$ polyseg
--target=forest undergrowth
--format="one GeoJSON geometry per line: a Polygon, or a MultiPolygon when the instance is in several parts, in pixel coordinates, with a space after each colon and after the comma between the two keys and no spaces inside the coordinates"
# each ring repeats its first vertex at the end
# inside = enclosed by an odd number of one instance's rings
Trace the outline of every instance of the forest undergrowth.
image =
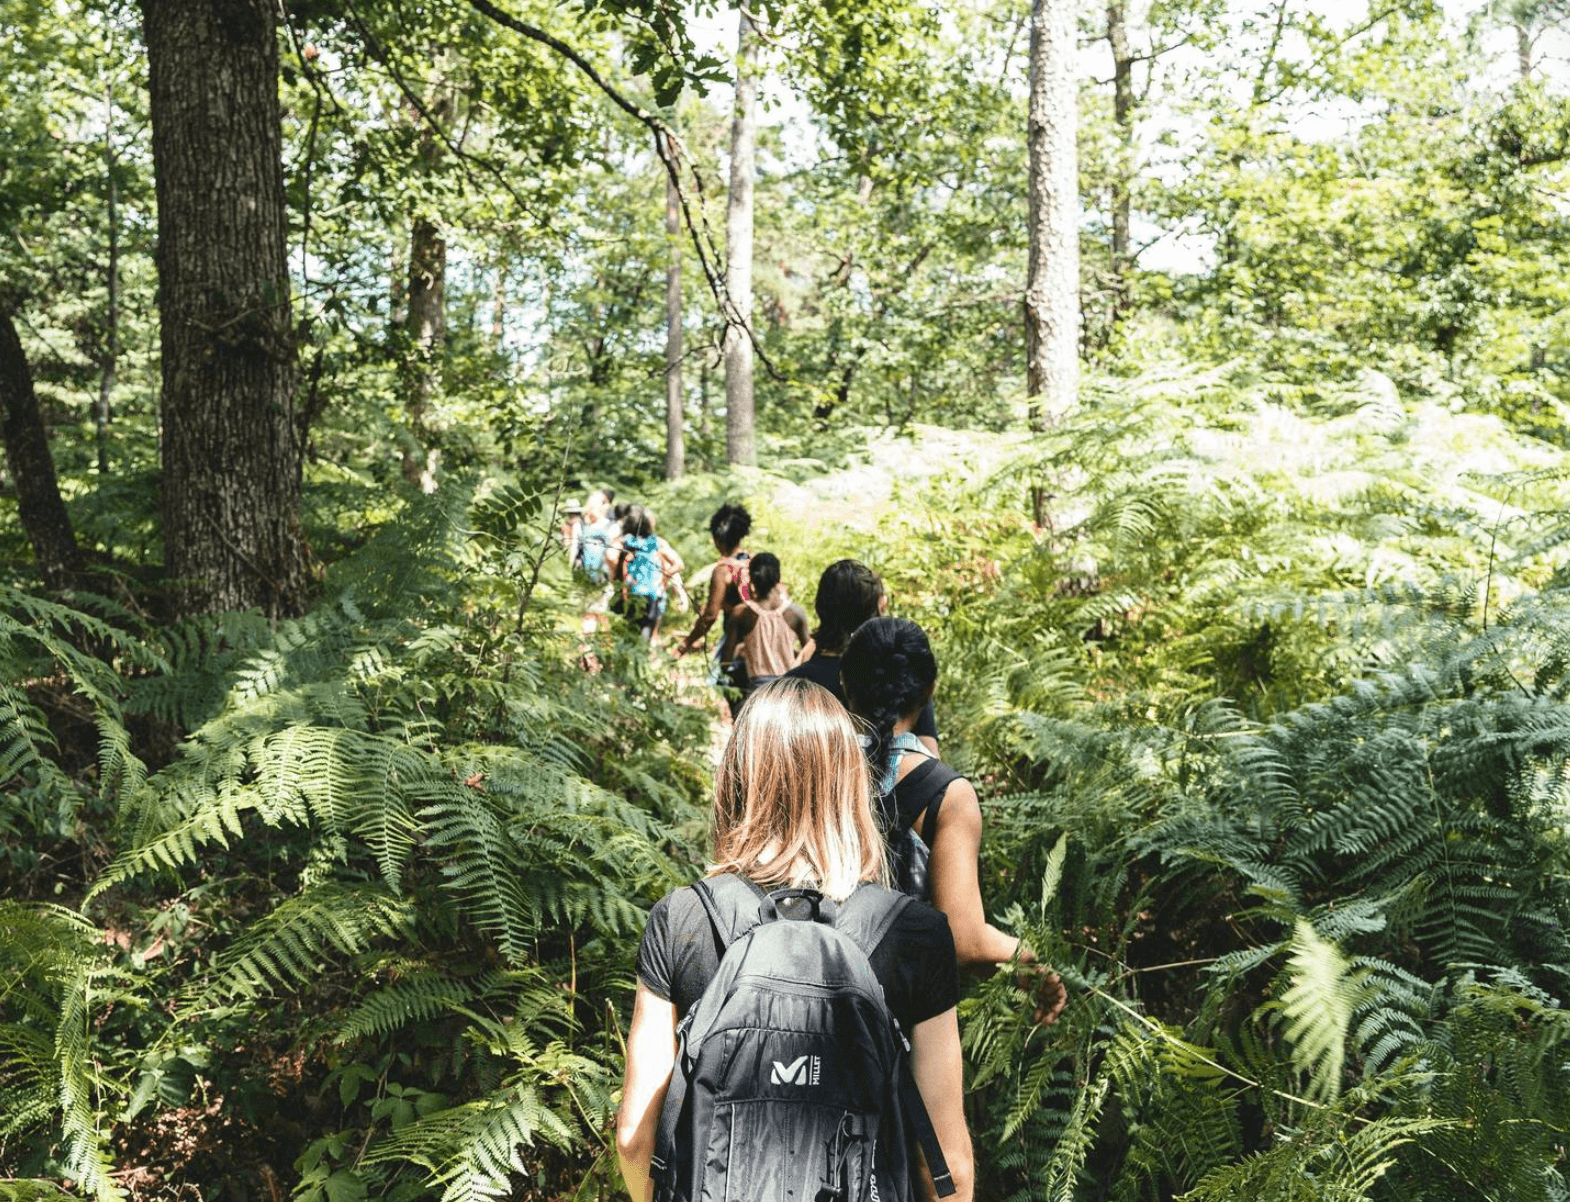
{"type": "MultiPolygon", "coordinates": [[[[1434,397],[1399,397],[1377,377],[1340,388],[1295,388],[1236,366],[1097,381],[1081,409],[1031,441],[932,434],[927,453],[885,439],[833,474],[808,461],[647,489],[662,530],[693,564],[705,562],[704,519],[719,499],[746,499],[758,517],[752,547],[775,551],[802,601],[825,563],[852,554],[884,574],[896,611],[928,626],[941,659],[938,711],[945,754],[974,776],[985,800],[984,893],[997,922],[1025,936],[1071,985],[1063,1021],[1040,1029],[1006,973],[971,983],[961,1007],[983,1198],[1550,1201],[1569,1197],[1570,989],[1570,575],[1562,453],[1434,397]]],[[[304,618],[272,624],[246,614],[161,628],[98,596],[50,603],[7,584],[0,614],[0,880],[0,1199],[609,1199],[620,1189],[609,1147],[636,942],[649,903],[702,870],[711,727],[685,676],[624,638],[595,641],[603,671],[582,670],[581,604],[553,540],[556,480],[475,478],[405,502],[394,519],[359,525],[304,618]]]]}

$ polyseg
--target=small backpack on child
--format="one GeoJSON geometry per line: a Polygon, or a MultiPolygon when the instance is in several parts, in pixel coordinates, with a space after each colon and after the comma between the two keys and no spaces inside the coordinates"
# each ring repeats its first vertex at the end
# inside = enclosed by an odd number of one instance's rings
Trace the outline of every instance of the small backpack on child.
{"type": "Polygon", "coordinates": [[[724,875],[694,885],[722,950],[720,965],[703,994],[677,1027],[678,1057],[661,1115],[652,1167],[656,1202],[913,1202],[921,1196],[912,1140],[920,1145],[940,1197],[955,1193],[935,1131],[911,1073],[908,1042],[888,1006],[868,958],[911,898],[865,883],[839,905],[809,889],[786,889],[767,894],[743,877],[724,875]]]}
{"type": "Polygon", "coordinates": [[[753,596],[750,580],[750,552],[739,551],[719,561],[732,572],[731,584],[737,589],[739,595],[743,601],[752,600],[753,596]]]}
{"type": "Polygon", "coordinates": [[[609,578],[606,563],[607,550],[610,542],[610,528],[607,522],[601,521],[585,527],[578,548],[578,555],[575,567],[594,584],[605,584],[609,578]]]}
{"type": "Polygon", "coordinates": [[[665,592],[663,568],[660,561],[658,540],[654,535],[644,536],[628,535],[623,538],[622,544],[626,555],[623,565],[623,578],[631,594],[647,598],[657,598],[663,596],[665,592]]]}

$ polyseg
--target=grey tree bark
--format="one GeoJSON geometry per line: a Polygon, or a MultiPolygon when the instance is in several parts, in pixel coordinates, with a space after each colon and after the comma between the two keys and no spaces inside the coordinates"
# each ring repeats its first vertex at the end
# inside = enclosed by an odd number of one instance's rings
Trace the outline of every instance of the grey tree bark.
{"type": "Polygon", "coordinates": [[[0,438],[3,442],[6,462],[17,496],[20,521],[33,546],[39,574],[48,589],[57,590],[68,586],[80,566],[80,557],[69,515],[62,500],[29,365],[11,314],[0,306],[0,438]]]}
{"type": "Polygon", "coordinates": [[[666,285],[666,337],[665,360],[666,427],[667,438],[665,476],[668,481],[681,478],[685,468],[683,383],[682,374],[683,340],[681,266],[682,226],[679,194],[675,180],[667,173],[665,215],[667,262],[666,285]]]}
{"type": "Polygon", "coordinates": [[[108,445],[112,397],[116,381],[118,361],[119,287],[119,229],[114,138],[114,98],[112,82],[105,85],[105,113],[104,156],[105,160],[107,237],[105,338],[100,363],[100,387],[95,412],[97,469],[101,475],[107,475],[109,468],[108,445]]]}
{"type": "Polygon", "coordinates": [[[206,613],[255,607],[272,616],[301,613],[306,599],[299,514],[300,456],[294,409],[295,351],[290,304],[278,86],[277,5],[268,0],[142,0],[156,177],[162,390],[163,529],[165,564],[177,613],[206,613]]]}
{"type": "Polygon", "coordinates": [[[405,480],[428,493],[435,490],[436,454],[429,447],[428,413],[440,384],[440,359],[446,336],[445,282],[446,268],[446,242],[441,228],[432,220],[421,215],[413,220],[411,230],[405,328],[409,339],[405,406],[409,427],[402,457],[402,470],[405,480]]]}
{"type": "Polygon", "coordinates": [[[1034,431],[1046,428],[1048,413],[1061,413],[1076,401],[1079,379],[1079,295],[1076,49],[1077,31],[1073,0],[1032,0],[1028,126],[1028,272],[1024,296],[1028,422],[1034,431]]]}
{"type": "Polygon", "coordinates": [[[723,345],[727,412],[726,423],[727,461],[732,464],[755,464],[754,354],[751,340],[754,215],[753,211],[759,42],[756,29],[745,8],[739,8],[735,92],[731,139],[731,155],[727,214],[727,256],[725,284],[733,310],[728,316],[723,345]]]}
{"type": "Polygon", "coordinates": [[[1113,60],[1114,121],[1117,143],[1111,186],[1111,255],[1114,293],[1112,321],[1115,325],[1128,309],[1132,269],[1131,242],[1131,197],[1134,174],[1134,123],[1136,100],[1133,79],[1134,62],[1129,45],[1127,25],[1127,0],[1107,0],[1107,36],[1113,60]]]}
{"type": "MultiPolygon", "coordinates": [[[[441,385],[442,356],[446,340],[446,245],[443,227],[424,209],[411,217],[405,327],[409,342],[409,356],[406,364],[405,403],[408,426],[402,457],[403,478],[427,493],[435,492],[438,453],[430,447],[429,410],[441,385]]],[[[426,173],[436,168],[444,149],[436,131],[427,126],[420,134],[419,160],[426,173]]],[[[433,121],[444,123],[452,114],[451,96],[438,80],[438,93],[427,107],[433,121]]]]}

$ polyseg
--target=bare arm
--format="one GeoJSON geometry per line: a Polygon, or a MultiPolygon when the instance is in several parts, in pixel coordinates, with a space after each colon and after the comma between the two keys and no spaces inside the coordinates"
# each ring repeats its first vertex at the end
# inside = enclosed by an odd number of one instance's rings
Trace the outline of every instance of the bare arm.
{"type": "Polygon", "coordinates": [[[757,613],[744,602],[730,608],[726,611],[729,618],[734,624],[733,628],[736,642],[738,646],[755,627],[757,620],[757,613]]]}
{"type": "Polygon", "coordinates": [[[702,645],[704,637],[715,621],[719,618],[725,593],[731,582],[731,569],[722,562],[716,566],[709,579],[709,592],[703,608],[689,633],[673,650],[673,654],[678,658],[702,645]]]}
{"type": "Polygon", "coordinates": [[[677,1021],[674,1004],[660,998],[640,982],[636,991],[634,1011],[628,1038],[622,1105],[616,1123],[617,1154],[623,1176],[632,1202],[650,1202],[653,1194],[650,1167],[655,1150],[660,1114],[675,1063],[676,1051],[675,1030],[677,1021]]]}
{"type": "Polygon", "coordinates": [[[941,803],[931,857],[933,905],[948,916],[960,965],[1005,963],[1014,957],[1020,941],[991,925],[986,919],[979,887],[978,865],[982,823],[979,801],[971,783],[963,778],[951,782],[941,803]]]}
{"type": "Polygon", "coordinates": [[[658,546],[662,565],[663,576],[667,580],[684,572],[686,567],[679,553],[664,539],[660,539],[658,546]]]}
{"type": "MultiPolygon", "coordinates": [[[[964,1112],[963,1068],[956,1010],[952,1008],[917,1025],[912,1032],[912,1070],[920,1093],[930,1116],[956,1190],[952,1202],[972,1202],[974,1186],[973,1151],[964,1112]]],[[[936,1193],[928,1170],[924,1175],[923,1185],[928,1200],[936,1200],[936,1193]]]]}
{"type": "Polygon", "coordinates": [[[1019,964],[1029,966],[1015,982],[1034,998],[1036,1022],[1054,1024],[1067,1005],[1067,993],[1059,976],[1036,962],[1035,954],[1015,937],[1002,932],[986,920],[979,888],[978,865],[982,823],[979,801],[972,785],[962,778],[951,783],[941,804],[931,857],[932,903],[949,917],[960,967],[1001,964],[1018,957],[1019,964]]]}
{"type": "Polygon", "coordinates": [[[805,610],[798,604],[792,603],[787,606],[785,617],[787,622],[796,636],[798,643],[798,648],[803,647],[810,641],[811,636],[809,623],[805,610]]]}

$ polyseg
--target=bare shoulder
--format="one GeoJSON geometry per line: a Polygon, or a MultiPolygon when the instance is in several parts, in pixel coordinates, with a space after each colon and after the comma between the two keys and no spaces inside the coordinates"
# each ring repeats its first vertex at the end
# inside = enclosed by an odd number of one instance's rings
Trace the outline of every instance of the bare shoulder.
{"type": "Polygon", "coordinates": [[[951,823],[967,828],[972,827],[980,829],[982,817],[978,794],[970,781],[963,777],[958,777],[950,783],[945,791],[939,814],[939,827],[948,827],[951,823]]]}

